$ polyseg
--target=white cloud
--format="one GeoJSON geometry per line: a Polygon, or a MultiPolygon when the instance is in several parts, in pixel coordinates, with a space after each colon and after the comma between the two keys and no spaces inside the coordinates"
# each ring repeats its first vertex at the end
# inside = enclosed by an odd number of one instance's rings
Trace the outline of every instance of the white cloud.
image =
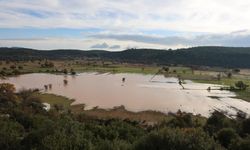
{"type": "MultiPolygon", "coordinates": [[[[100,49],[98,48],[93,48],[93,45],[101,45],[98,43],[105,43],[103,42],[109,43],[113,44],[107,47],[109,48],[100,48],[114,51],[124,50],[128,48],[128,47],[133,48],[131,47],[144,48],[158,48],[167,49],[170,47],[169,46],[151,43],[138,42],[134,41],[126,41],[111,39],[90,39],[86,40],[82,39],[77,39],[51,38],[42,38],[40,39],[0,39],[0,47],[22,47],[38,49],[42,50],[61,49],[79,49],[83,50],[96,49],[100,49]]],[[[182,45],[178,45],[174,46],[170,46],[173,48],[179,48],[184,46],[182,45]]]]}
{"type": "Polygon", "coordinates": [[[0,46],[23,46],[35,48],[53,49],[56,48],[74,48],[87,49],[99,43],[107,42],[112,45],[107,47],[110,49],[123,49],[127,47],[140,47],[173,48],[203,45],[243,46],[250,46],[249,42],[250,20],[250,1],[244,0],[153,0],[86,0],[37,0],[33,1],[29,0],[0,0],[0,28],[75,28],[79,29],[94,28],[101,29],[100,33],[90,36],[85,33],[82,38],[65,39],[65,37],[57,38],[49,38],[45,37],[41,39],[5,39],[0,40],[0,46]],[[177,32],[176,36],[169,33],[154,32],[154,30],[177,32]]]}
{"type": "Polygon", "coordinates": [[[132,30],[145,29],[164,29],[188,32],[200,32],[223,33],[250,28],[250,8],[249,10],[250,1],[242,0],[174,0],[176,1],[168,0],[138,0],[134,1],[122,0],[55,0],[38,0],[34,1],[26,0],[0,0],[0,19],[1,17],[0,27],[24,27],[28,26],[42,28],[53,28],[57,27],[78,28],[93,27],[103,28],[109,30],[121,30],[129,32],[132,30]],[[40,18],[31,14],[20,11],[23,10],[30,10],[45,16],[40,18]]]}
{"type": "Polygon", "coordinates": [[[119,45],[110,45],[105,42],[101,44],[99,44],[99,43],[94,45],[89,48],[94,49],[105,49],[108,50],[106,49],[115,50],[120,50],[121,46],[119,45]]]}
{"type": "Polygon", "coordinates": [[[131,41],[143,43],[147,43],[169,47],[173,47],[177,45],[181,45],[186,47],[191,46],[250,46],[250,33],[246,30],[241,30],[243,31],[239,31],[233,32],[229,34],[207,34],[192,36],[185,37],[181,36],[166,36],[168,37],[160,36],[152,36],[146,35],[140,34],[142,35],[134,34],[98,34],[89,36],[92,38],[105,40],[103,39],[109,39],[123,41],[127,41],[127,42],[131,41]]]}
{"type": "Polygon", "coordinates": [[[119,45],[113,45],[109,47],[109,48],[113,50],[116,49],[120,49],[122,47],[119,45]]]}
{"type": "Polygon", "coordinates": [[[109,45],[108,44],[104,42],[105,43],[100,44],[96,44],[90,47],[93,49],[105,49],[109,48],[109,45]]]}

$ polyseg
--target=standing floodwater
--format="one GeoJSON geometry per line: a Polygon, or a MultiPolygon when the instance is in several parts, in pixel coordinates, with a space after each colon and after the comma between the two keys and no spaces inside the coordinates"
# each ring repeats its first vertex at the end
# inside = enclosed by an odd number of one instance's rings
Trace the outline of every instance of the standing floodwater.
{"type": "Polygon", "coordinates": [[[238,99],[230,98],[235,96],[234,93],[227,91],[221,91],[207,90],[208,87],[214,87],[217,85],[195,83],[188,81],[183,85],[185,89],[179,84],[179,80],[176,78],[166,78],[160,75],[155,77],[151,82],[152,75],[130,74],[107,74],[87,73],[83,73],[77,76],[68,76],[48,74],[42,74],[36,73],[34,74],[28,74],[10,78],[6,80],[1,80],[1,82],[8,82],[14,84],[18,89],[23,88],[37,88],[44,89],[44,85],[51,85],[52,88],[46,90],[47,92],[65,96],[76,100],[75,103],[85,103],[88,109],[97,106],[104,108],[111,108],[115,106],[124,105],[129,110],[133,111],[152,110],[161,111],[166,113],[170,111],[175,112],[179,109],[196,114],[201,114],[204,116],[208,116],[210,112],[216,109],[225,110],[235,115],[237,109],[238,109],[250,114],[250,103],[238,99]],[[125,84],[121,83],[121,78],[123,82],[123,77],[125,84]],[[67,79],[67,85],[65,83],[67,79]],[[217,98],[210,98],[215,97],[217,98]]]}

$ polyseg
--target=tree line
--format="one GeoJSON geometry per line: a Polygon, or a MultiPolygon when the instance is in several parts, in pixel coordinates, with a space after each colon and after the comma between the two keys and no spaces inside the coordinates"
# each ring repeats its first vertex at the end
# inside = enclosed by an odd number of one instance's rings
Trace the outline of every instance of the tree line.
{"type": "Polygon", "coordinates": [[[171,50],[171,49],[166,50],[152,49],[130,49],[122,51],[116,52],[105,51],[97,50],[88,51],[76,50],[54,50],[48,51],[42,50],[38,50],[23,48],[0,48],[0,60],[18,60],[57,59],[77,59],[92,58],[106,60],[112,60],[120,62],[139,63],[149,64],[168,65],[184,65],[207,66],[214,66],[232,68],[250,68],[250,48],[234,47],[215,47],[209,46],[207,47],[196,47],[184,49],[171,50]]]}

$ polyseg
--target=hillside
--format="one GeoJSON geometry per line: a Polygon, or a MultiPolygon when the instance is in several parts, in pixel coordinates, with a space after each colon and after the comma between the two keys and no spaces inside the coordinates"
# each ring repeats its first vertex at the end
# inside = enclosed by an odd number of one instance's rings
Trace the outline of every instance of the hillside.
{"type": "Polygon", "coordinates": [[[172,50],[143,49],[133,49],[116,52],[105,51],[97,50],[90,51],[76,50],[53,50],[47,51],[22,48],[6,48],[2,47],[4,48],[0,48],[0,60],[18,60],[41,59],[69,59],[92,58],[97,58],[101,59],[118,61],[122,62],[139,63],[152,64],[152,63],[168,65],[173,64],[189,65],[210,66],[227,67],[231,68],[235,67],[246,68],[250,68],[250,48],[230,47],[197,47],[184,49],[172,50]]]}

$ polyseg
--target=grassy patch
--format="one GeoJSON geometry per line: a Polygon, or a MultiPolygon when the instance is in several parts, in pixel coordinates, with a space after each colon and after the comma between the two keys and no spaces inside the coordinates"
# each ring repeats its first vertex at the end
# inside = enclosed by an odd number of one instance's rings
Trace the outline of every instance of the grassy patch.
{"type": "Polygon", "coordinates": [[[73,99],[70,99],[66,97],[53,94],[43,93],[36,93],[38,92],[34,93],[34,97],[35,96],[41,99],[41,101],[49,104],[52,106],[55,105],[62,105],[63,107],[68,109],[74,101],[73,99]]]}
{"type": "Polygon", "coordinates": [[[118,65],[116,66],[103,67],[101,66],[91,66],[75,67],[73,68],[75,71],[79,73],[84,72],[103,72],[120,73],[138,73],[149,74],[153,74],[159,71],[159,67],[144,67],[128,66],[122,66],[118,65]]]}
{"type": "Polygon", "coordinates": [[[167,115],[161,112],[153,111],[147,110],[149,111],[133,112],[129,111],[124,108],[126,107],[118,107],[111,109],[107,109],[97,108],[88,110],[84,110],[76,109],[74,108],[79,108],[82,106],[72,106],[73,109],[72,112],[77,113],[82,113],[86,115],[87,116],[91,117],[105,120],[110,119],[119,119],[124,120],[128,119],[130,120],[139,122],[144,125],[154,125],[161,122],[165,120],[169,121],[172,117],[173,116],[167,115]],[[77,111],[77,112],[74,111],[78,110],[77,111]]]}
{"type": "MultiPolygon", "coordinates": [[[[234,86],[236,82],[241,81],[243,81],[245,84],[250,85],[250,81],[248,79],[242,78],[222,78],[222,79],[218,81],[219,80],[194,80],[195,82],[202,83],[215,84],[227,86],[234,86]]],[[[249,86],[246,90],[238,91],[234,91],[236,95],[236,98],[244,100],[250,102],[250,91],[249,86]]]]}
{"type": "Polygon", "coordinates": [[[250,90],[248,89],[245,91],[239,91],[235,92],[237,96],[235,97],[249,102],[250,102],[250,90]]]}

